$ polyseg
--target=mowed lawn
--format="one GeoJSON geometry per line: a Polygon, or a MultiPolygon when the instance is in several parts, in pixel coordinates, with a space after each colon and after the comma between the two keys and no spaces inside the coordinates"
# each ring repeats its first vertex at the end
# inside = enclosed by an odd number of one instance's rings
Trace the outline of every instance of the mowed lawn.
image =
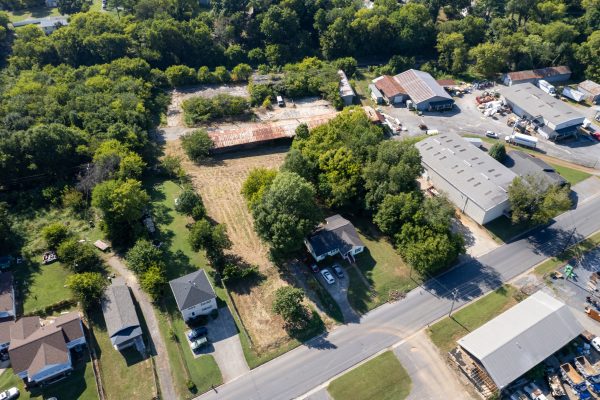
{"type": "Polygon", "coordinates": [[[357,312],[364,313],[389,301],[391,291],[407,292],[416,287],[421,277],[413,270],[412,275],[413,280],[410,276],[410,268],[396,251],[390,242],[369,221],[355,218],[351,220],[358,230],[359,235],[365,246],[365,251],[356,257],[356,265],[371,287],[370,291],[354,268],[347,268],[350,278],[350,286],[348,292],[348,297],[352,306],[357,312]]]}
{"type": "Polygon", "coordinates": [[[50,8],[42,6],[28,9],[17,10],[13,11],[7,11],[9,18],[11,22],[17,22],[22,21],[27,19],[38,18],[50,17],[57,16],[61,15],[57,8],[50,8]]]}
{"type": "Polygon", "coordinates": [[[444,353],[449,351],[456,346],[456,341],[508,309],[518,303],[520,292],[514,287],[509,285],[505,285],[486,295],[480,299],[456,312],[451,317],[447,317],[433,325],[427,330],[434,344],[444,353]]]}
{"type": "Polygon", "coordinates": [[[70,273],[59,261],[48,265],[43,265],[40,263],[35,263],[31,264],[27,267],[23,266],[23,270],[16,269],[15,277],[17,284],[21,286],[21,290],[25,298],[23,305],[23,311],[26,314],[42,309],[49,305],[68,299],[72,299],[72,294],[69,289],[65,287],[65,280],[70,273]]]}
{"type": "Polygon", "coordinates": [[[328,392],[334,400],[402,400],[406,398],[410,392],[411,386],[411,380],[406,371],[392,352],[388,351],[361,365],[331,382],[328,388],[328,392]]]}
{"type": "Polygon", "coordinates": [[[549,163],[563,178],[569,182],[572,186],[592,176],[589,173],[571,168],[553,163],[549,163]]]}
{"type": "Polygon", "coordinates": [[[108,335],[102,311],[98,308],[89,313],[90,318],[96,343],[96,351],[99,358],[103,385],[107,400],[150,398],[157,392],[151,359],[147,358],[142,358],[141,354],[134,348],[127,349],[122,352],[115,350],[108,335]]]}

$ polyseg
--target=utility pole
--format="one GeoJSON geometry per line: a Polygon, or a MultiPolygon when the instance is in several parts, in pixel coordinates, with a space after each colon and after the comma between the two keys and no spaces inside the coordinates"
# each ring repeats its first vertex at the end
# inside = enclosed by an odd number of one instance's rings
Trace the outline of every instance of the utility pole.
{"type": "Polygon", "coordinates": [[[450,310],[448,316],[450,317],[454,308],[454,307],[458,293],[458,289],[456,287],[452,292],[453,298],[450,310]]]}

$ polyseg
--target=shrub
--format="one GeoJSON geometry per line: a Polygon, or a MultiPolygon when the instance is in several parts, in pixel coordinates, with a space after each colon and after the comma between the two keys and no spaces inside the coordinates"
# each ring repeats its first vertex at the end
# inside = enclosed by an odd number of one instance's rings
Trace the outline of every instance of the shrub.
{"type": "Polygon", "coordinates": [[[248,277],[257,275],[259,272],[258,267],[254,265],[243,267],[237,264],[227,264],[224,268],[222,274],[222,279],[226,282],[230,282],[244,279],[248,277]]]}
{"type": "Polygon", "coordinates": [[[156,301],[162,293],[163,288],[167,282],[164,269],[161,265],[155,264],[149,267],[140,277],[140,287],[151,297],[152,301],[156,301]]]}
{"type": "Polygon", "coordinates": [[[200,97],[195,97],[184,101],[182,107],[184,111],[184,117],[185,123],[189,126],[193,126],[199,123],[205,122],[219,118],[236,116],[240,115],[249,110],[250,106],[249,102],[245,98],[238,96],[234,96],[227,94],[219,94],[209,99],[200,97]]]}
{"type": "Polygon", "coordinates": [[[88,242],[80,243],[74,238],[66,239],[57,247],[57,255],[60,261],[68,267],[72,272],[86,272],[98,269],[102,262],[95,252],[94,248],[88,242]]]}
{"type": "Polygon", "coordinates": [[[216,67],[213,73],[214,79],[218,82],[226,83],[231,81],[231,76],[229,72],[224,66],[220,66],[216,67]]]}
{"type": "Polygon", "coordinates": [[[502,163],[503,162],[505,157],[506,157],[506,149],[504,144],[499,142],[493,144],[489,150],[489,155],[496,160],[502,163]]]}
{"type": "Polygon", "coordinates": [[[208,83],[212,83],[214,81],[214,77],[207,66],[203,66],[198,69],[197,77],[197,81],[204,84],[208,83]]]}
{"type": "Polygon", "coordinates": [[[250,101],[253,106],[257,106],[263,104],[267,98],[270,100],[275,96],[273,89],[269,85],[261,84],[250,84],[248,88],[250,95],[250,101]]]}
{"type": "Polygon", "coordinates": [[[247,64],[242,63],[234,67],[232,71],[232,76],[233,80],[238,82],[243,81],[248,81],[248,80],[252,74],[252,68],[247,64]]]}
{"type": "Polygon", "coordinates": [[[81,212],[85,209],[86,205],[82,193],[73,188],[64,188],[62,195],[62,202],[63,206],[72,210],[77,213],[81,212]]]}
{"type": "Polygon", "coordinates": [[[129,269],[138,275],[141,275],[148,270],[151,266],[155,266],[157,265],[162,266],[163,260],[163,255],[162,251],[151,244],[148,240],[140,239],[135,244],[127,253],[126,256],[127,265],[129,269]]]}
{"type": "Polygon", "coordinates": [[[194,69],[184,65],[174,65],[169,67],[165,70],[165,74],[168,80],[170,85],[174,87],[181,86],[189,85],[193,84],[197,82],[197,77],[196,73],[194,69]]]}
{"type": "Polygon", "coordinates": [[[186,385],[188,389],[191,393],[195,393],[197,390],[196,384],[190,379],[189,378],[186,382],[186,385]]]}
{"type": "Polygon", "coordinates": [[[176,200],[175,209],[179,212],[186,215],[190,215],[194,214],[198,216],[202,217],[204,213],[204,208],[202,200],[198,194],[190,187],[186,187],[181,193],[176,200]]]}
{"type": "Polygon", "coordinates": [[[165,156],[161,161],[161,165],[164,171],[169,177],[174,178],[180,178],[186,175],[181,165],[181,159],[176,156],[165,156]]]}
{"type": "Polygon", "coordinates": [[[70,289],[77,300],[81,302],[84,308],[86,308],[100,301],[108,284],[106,279],[99,272],[87,272],[83,273],[78,273],[68,276],[66,282],[66,286],[70,289]]]}
{"type": "Polygon", "coordinates": [[[68,229],[64,224],[59,222],[56,222],[46,226],[42,230],[42,236],[46,242],[48,249],[56,250],[63,241],[69,237],[70,233],[68,229]]]}
{"type": "Polygon", "coordinates": [[[201,162],[207,159],[214,144],[206,131],[202,129],[198,129],[181,136],[181,140],[182,148],[190,159],[195,162],[201,162]]]}

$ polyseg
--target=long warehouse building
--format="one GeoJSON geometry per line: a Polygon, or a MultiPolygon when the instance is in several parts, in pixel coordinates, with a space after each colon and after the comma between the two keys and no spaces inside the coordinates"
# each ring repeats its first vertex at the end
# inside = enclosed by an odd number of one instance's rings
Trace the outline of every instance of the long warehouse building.
{"type": "Polygon", "coordinates": [[[448,197],[459,209],[481,225],[485,224],[501,216],[510,209],[508,194],[508,187],[517,175],[484,152],[457,134],[451,133],[446,133],[430,137],[416,144],[421,156],[426,177],[433,185],[437,189],[445,193],[448,197]]]}
{"type": "Polygon", "coordinates": [[[531,83],[524,83],[504,88],[501,92],[505,99],[507,104],[511,106],[514,113],[529,120],[536,120],[544,125],[537,131],[547,139],[554,140],[560,139],[575,134],[578,128],[584,123],[585,117],[563,101],[555,98],[531,83]]]}

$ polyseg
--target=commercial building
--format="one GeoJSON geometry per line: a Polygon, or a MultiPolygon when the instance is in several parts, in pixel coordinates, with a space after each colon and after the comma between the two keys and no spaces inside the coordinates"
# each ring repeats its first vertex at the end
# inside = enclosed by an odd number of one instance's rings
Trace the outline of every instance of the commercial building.
{"type": "Polygon", "coordinates": [[[305,244],[308,250],[316,261],[321,261],[328,256],[340,255],[345,259],[353,261],[353,257],[364,250],[364,245],[352,223],[340,215],[335,215],[325,219],[325,223],[315,230],[310,236],[305,239],[305,244]]]}
{"type": "Polygon", "coordinates": [[[529,297],[458,341],[459,349],[467,353],[474,362],[474,367],[484,382],[488,376],[492,380],[496,387],[501,390],[580,335],[584,330],[571,311],[568,306],[545,292],[539,291],[529,297]]]}
{"type": "Polygon", "coordinates": [[[216,295],[212,286],[206,275],[205,271],[201,269],[171,281],[169,283],[177,304],[178,308],[182,314],[183,318],[186,322],[202,315],[208,315],[212,311],[217,309],[216,295]]]}
{"type": "MultiPolygon", "coordinates": [[[[385,101],[386,102],[391,105],[399,104],[405,101],[407,97],[407,94],[403,87],[396,81],[395,77],[384,75],[374,79],[372,82],[375,87],[380,93],[385,101]]],[[[372,94],[373,97],[373,91],[372,94]]]]}
{"type": "Polygon", "coordinates": [[[591,103],[595,104],[600,104],[600,84],[590,80],[582,81],[578,86],[578,91],[582,92],[591,103]]]}
{"type": "Polygon", "coordinates": [[[108,334],[112,344],[116,350],[120,351],[133,346],[141,353],[145,352],[145,347],[142,336],[142,330],[129,289],[123,278],[115,278],[107,288],[102,303],[102,310],[106,325],[108,334]]]}
{"type": "Polygon", "coordinates": [[[507,153],[504,164],[519,176],[524,177],[528,175],[537,175],[542,176],[547,180],[548,184],[562,186],[566,185],[567,181],[550,165],[544,161],[534,156],[524,152],[515,150],[507,153]]]}
{"type": "Polygon", "coordinates": [[[548,139],[555,140],[563,138],[577,133],[577,128],[583,124],[585,117],[569,105],[561,100],[557,99],[530,83],[525,83],[505,88],[501,91],[507,104],[511,107],[514,113],[519,116],[526,119],[539,122],[542,126],[538,129],[538,133],[548,139]]]}
{"type": "Polygon", "coordinates": [[[485,224],[508,212],[510,208],[508,196],[508,187],[517,175],[506,167],[460,136],[453,133],[444,133],[421,141],[416,144],[421,156],[426,178],[430,181],[437,190],[444,192],[457,208],[481,225],[485,224]]]}
{"type": "Polygon", "coordinates": [[[529,83],[535,84],[542,79],[550,83],[567,81],[571,75],[571,71],[569,67],[565,66],[559,66],[555,67],[549,67],[541,69],[518,71],[506,73],[503,78],[504,85],[511,86],[514,84],[529,83]]]}
{"type": "Polygon", "coordinates": [[[339,93],[346,106],[352,105],[355,96],[355,92],[349,82],[348,78],[343,70],[338,70],[338,74],[340,81],[339,93]]]}

